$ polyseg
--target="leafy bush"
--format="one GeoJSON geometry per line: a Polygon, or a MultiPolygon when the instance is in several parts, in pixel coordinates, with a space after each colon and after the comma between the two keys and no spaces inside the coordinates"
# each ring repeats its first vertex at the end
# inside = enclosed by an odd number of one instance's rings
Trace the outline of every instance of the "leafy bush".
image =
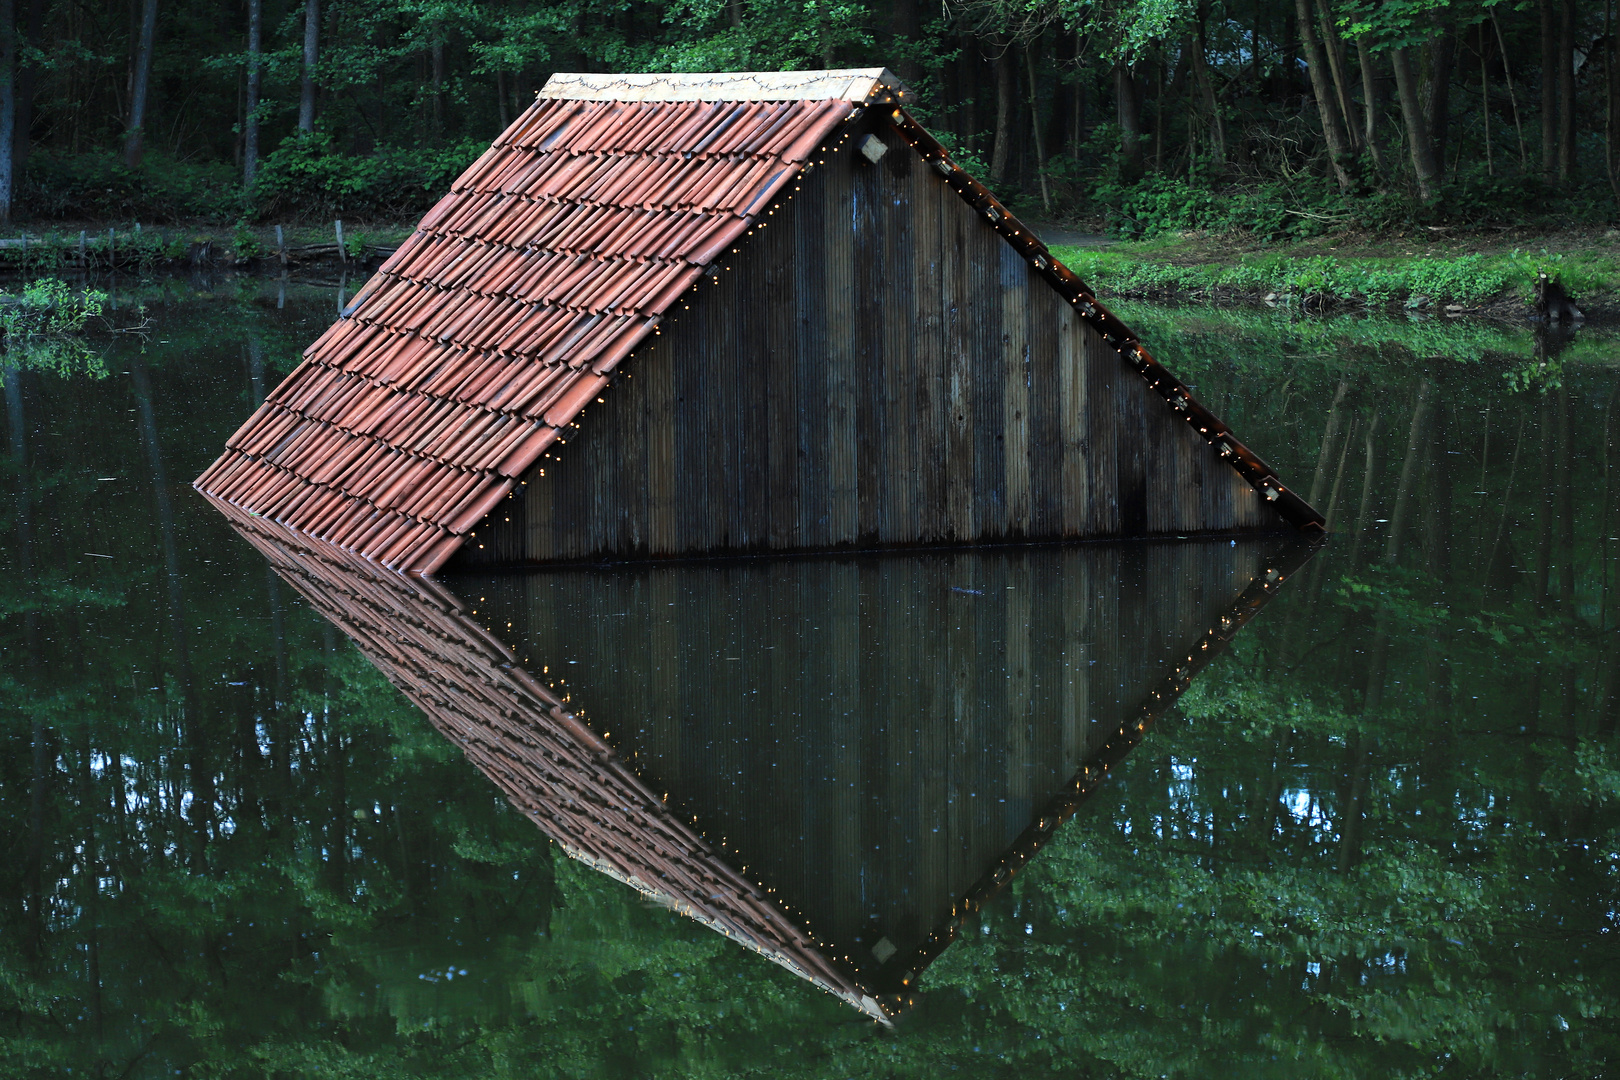
{"type": "Polygon", "coordinates": [[[1411,297],[1423,297],[1435,304],[1478,305],[1520,287],[1528,289],[1539,269],[1556,263],[1556,256],[1535,261],[1515,256],[1492,260],[1477,254],[1445,258],[1417,258],[1403,261],[1343,260],[1330,255],[1296,257],[1273,255],[1247,259],[1234,265],[1178,265],[1131,258],[1116,251],[1058,248],[1053,251],[1083,277],[1115,295],[1207,294],[1215,290],[1230,290],[1259,296],[1273,293],[1300,300],[1344,301],[1376,306],[1411,297]]]}
{"type": "Polygon", "coordinates": [[[6,298],[11,302],[0,305],[0,330],[8,341],[20,337],[46,334],[57,335],[81,332],[89,319],[101,315],[108,295],[95,290],[76,290],[65,282],[54,278],[41,278],[27,285],[19,296],[6,298]]]}
{"type": "Polygon", "coordinates": [[[235,170],[226,163],[199,165],[174,160],[157,153],[149,154],[141,169],[128,169],[116,154],[105,150],[78,154],[55,154],[41,149],[30,156],[18,192],[18,212],[34,219],[63,220],[139,221],[157,223],[197,220],[229,221],[242,213],[243,198],[235,170]]]}
{"type": "Polygon", "coordinates": [[[243,224],[238,223],[233,233],[231,244],[233,250],[238,258],[245,259],[258,258],[266,253],[266,247],[257,235],[243,224]]]}
{"type": "Polygon", "coordinates": [[[0,333],[4,338],[4,349],[0,356],[0,382],[8,368],[46,371],[65,377],[80,372],[103,379],[107,373],[101,358],[78,334],[90,319],[101,315],[108,295],[94,290],[76,290],[60,279],[42,278],[27,285],[20,295],[0,297],[0,333]]]}
{"type": "Polygon", "coordinates": [[[1291,182],[1216,185],[1199,178],[1151,175],[1133,184],[1106,183],[1097,189],[1098,199],[1109,208],[1108,231],[1126,239],[1149,239],[1172,232],[1244,232],[1272,241],[1318,236],[1338,228],[1385,228],[1410,220],[1415,207],[1401,194],[1374,193],[1346,196],[1324,177],[1306,177],[1291,182]]]}
{"type": "Polygon", "coordinates": [[[486,147],[483,143],[470,139],[443,149],[387,148],[370,155],[351,155],[336,151],[329,136],[318,133],[288,139],[262,163],[253,192],[254,210],[259,217],[396,220],[419,218],[486,147]]]}

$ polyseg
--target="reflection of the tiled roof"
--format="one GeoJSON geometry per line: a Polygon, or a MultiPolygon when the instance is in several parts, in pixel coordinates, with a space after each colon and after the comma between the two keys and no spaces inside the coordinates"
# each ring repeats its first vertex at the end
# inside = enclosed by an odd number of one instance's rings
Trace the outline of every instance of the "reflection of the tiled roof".
{"type": "Polygon", "coordinates": [[[403,574],[215,500],[236,527],[525,813],[569,854],[753,949],[880,1020],[909,1003],[918,973],[1092,791],[1309,549],[1284,542],[1207,542],[906,556],[866,600],[858,560],[812,560],[453,579],[459,592],[479,598],[475,613],[439,581],[403,574]],[[508,645],[535,651],[534,665],[582,672],[572,688],[615,736],[610,746],[560,695],[531,676],[508,645]],[[756,658],[797,639],[806,656],[778,657],[775,669],[727,662],[727,636],[745,638],[756,658]],[[938,611],[907,622],[893,616],[929,594],[950,604],[950,629],[927,633],[938,611]],[[973,587],[952,587],[966,562],[978,559],[973,587]],[[1010,565],[1025,596],[1016,599],[1000,580],[1010,565]],[[713,602],[677,603],[670,623],[667,600],[701,594],[713,602]]]}
{"type": "Polygon", "coordinates": [[[237,530],[268,558],[280,576],[353,639],[366,657],[415,703],[518,808],[573,857],[626,883],[675,911],[694,918],[833,993],[878,1020],[885,1012],[808,934],[770,902],[762,890],[717,856],[709,844],[645,785],[606,743],[564,708],[561,699],[527,675],[501,643],[466,615],[458,599],[429,579],[392,573],[362,558],[217,501],[237,530]]]}

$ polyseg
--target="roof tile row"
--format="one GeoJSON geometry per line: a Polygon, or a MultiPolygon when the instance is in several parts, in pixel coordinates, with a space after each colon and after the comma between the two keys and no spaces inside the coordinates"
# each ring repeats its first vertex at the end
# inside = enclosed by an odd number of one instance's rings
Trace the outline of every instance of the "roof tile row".
{"type": "Polygon", "coordinates": [[[230,441],[225,456],[198,480],[198,486],[246,511],[352,549],[395,568],[427,572],[437,567],[606,383],[609,374],[657,324],[663,312],[752,223],[754,214],[801,169],[806,156],[852,113],[849,101],[626,103],[545,99],[537,102],[468,170],[311,348],[302,364],[230,441]]]}

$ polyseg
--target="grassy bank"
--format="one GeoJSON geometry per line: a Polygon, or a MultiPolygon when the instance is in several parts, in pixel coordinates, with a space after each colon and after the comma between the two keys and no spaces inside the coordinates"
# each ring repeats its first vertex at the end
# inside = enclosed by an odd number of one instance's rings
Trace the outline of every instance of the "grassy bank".
{"type": "Polygon", "coordinates": [[[113,225],[102,223],[77,223],[45,230],[26,229],[0,238],[0,273],[37,274],[76,270],[94,271],[226,267],[265,269],[321,263],[375,263],[393,251],[413,229],[411,225],[346,224],[339,249],[337,222],[316,226],[302,225],[239,227],[232,229],[148,227],[126,222],[113,225]]]}
{"type": "MultiPolygon", "coordinates": [[[[1219,306],[1271,305],[1306,311],[1373,309],[1522,318],[1529,313],[1538,273],[1556,275],[1591,319],[1620,321],[1620,231],[1525,236],[1502,240],[1450,239],[1408,234],[1373,234],[1270,246],[1239,235],[1192,234],[1095,246],[1052,245],[1052,251],[1104,297],[1189,302],[1219,306]]],[[[345,223],[341,253],[334,223],[282,227],[260,226],[219,229],[78,223],[49,230],[27,230],[0,238],[0,272],[35,275],[83,269],[89,271],[224,267],[275,272],[284,262],[291,267],[351,262],[361,267],[379,262],[411,233],[411,224],[345,223]]]]}
{"type": "Polygon", "coordinates": [[[1286,246],[1246,244],[1243,237],[1197,235],[1087,247],[1053,245],[1053,252],[1103,296],[1229,304],[1269,303],[1312,310],[1363,308],[1523,316],[1529,312],[1539,272],[1557,277],[1591,318],[1620,317],[1620,234],[1607,234],[1525,237],[1520,242],[1439,240],[1393,233],[1286,246]]]}

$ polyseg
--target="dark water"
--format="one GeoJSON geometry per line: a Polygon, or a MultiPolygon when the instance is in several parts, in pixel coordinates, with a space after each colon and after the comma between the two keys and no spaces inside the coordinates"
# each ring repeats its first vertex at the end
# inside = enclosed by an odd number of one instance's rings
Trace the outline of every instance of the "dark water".
{"type": "MultiPolygon", "coordinates": [[[[1620,651],[1616,647],[1620,480],[1613,439],[1620,343],[1593,332],[1550,344],[1520,330],[1137,310],[1125,312],[1157,353],[1287,479],[1331,512],[1336,535],[1235,634],[1075,813],[922,971],[915,1006],[888,1031],[800,978],[560,853],[352,646],[189,489],[188,482],[336,312],[337,292],[250,283],[120,290],[121,311],[145,303],[148,333],[92,339],[93,356],[39,349],[8,357],[0,690],[0,1076],[1029,1076],[1606,1076],[1620,1056],[1620,651]]],[[[1277,554],[1204,542],[455,578],[446,584],[648,778],[724,833],[729,853],[863,958],[911,951],[952,896],[1168,672],[1277,554]]]]}

